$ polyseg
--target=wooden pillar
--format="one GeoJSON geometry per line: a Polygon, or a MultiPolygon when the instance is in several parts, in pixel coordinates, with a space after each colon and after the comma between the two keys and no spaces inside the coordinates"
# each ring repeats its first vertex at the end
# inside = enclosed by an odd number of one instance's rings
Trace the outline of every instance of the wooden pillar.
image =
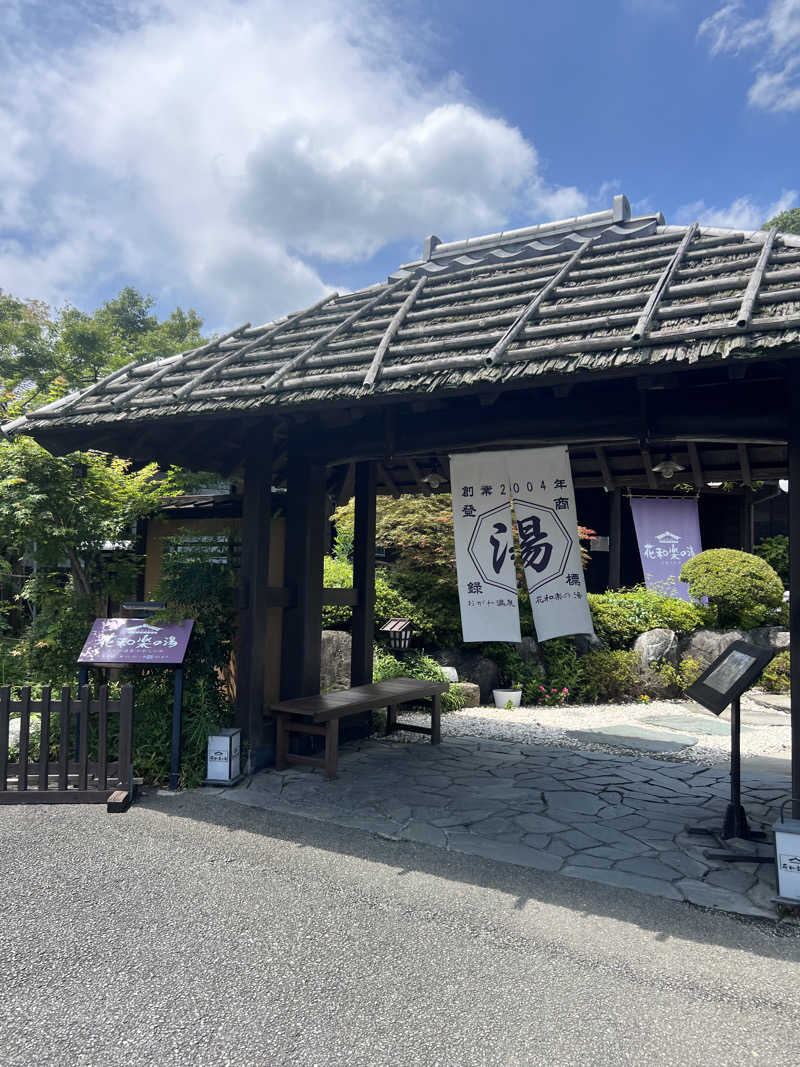
{"type": "Polygon", "coordinates": [[[751,553],[754,545],[754,518],[753,493],[750,488],[745,487],[741,504],[740,517],[740,535],[741,549],[746,552],[751,553]]]}
{"type": "MultiPolygon", "coordinates": [[[[791,370],[788,386],[790,394],[789,440],[788,445],[789,473],[790,604],[790,657],[792,666],[800,678],[800,366],[794,365],[791,370]]],[[[800,798],[800,680],[791,686],[791,758],[792,798],[800,798]]],[[[800,819],[800,799],[793,799],[792,810],[793,818],[800,819]]]]}
{"type": "Polygon", "coordinates": [[[355,515],[353,557],[353,583],[359,597],[353,611],[352,630],[351,685],[360,685],[372,682],[375,611],[375,548],[376,526],[376,466],[374,462],[361,462],[356,465],[355,478],[355,515]]]}
{"type": "Polygon", "coordinates": [[[281,698],[287,699],[316,694],[320,687],[323,562],[327,514],[325,468],[312,463],[309,457],[309,442],[294,434],[290,439],[287,466],[285,583],[292,595],[291,606],[284,611],[281,678],[281,698]]]}
{"type": "Polygon", "coordinates": [[[608,589],[619,589],[621,584],[621,547],[622,525],[622,491],[616,487],[609,493],[609,560],[608,589]]]}
{"type": "Polygon", "coordinates": [[[246,769],[249,774],[267,762],[269,741],[266,735],[264,717],[264,660],[267,635],[268,584],[271,514],[271,486],[273,451],[272,425],[268,423],[246,438],[244,450],[244,478],[240,580],[240,611],[237,650],[237,722],[248,745],[249,755],[246,769]]]}

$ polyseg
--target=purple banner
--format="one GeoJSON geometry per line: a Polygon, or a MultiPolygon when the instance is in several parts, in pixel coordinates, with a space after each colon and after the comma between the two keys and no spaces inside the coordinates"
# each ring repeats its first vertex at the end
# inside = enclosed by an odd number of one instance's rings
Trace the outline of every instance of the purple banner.
{"type": "Polygon", "coordinates": [[[78,658],[78,663],[109,666],[150,665],[179,666],[183,661],[194,620],[185,620],[181,623],[166,624],[152,623],[143,619],[113,618],[96,619],[78,658]]]}
{"type": "Polygon", "coordinates": [[[679,575],[684,563],[702,550],[701,546],[697,498],[663,498],[631,497],[631,503],[646,588],[689,601],[688,585],[680,580],[679,575]]]}

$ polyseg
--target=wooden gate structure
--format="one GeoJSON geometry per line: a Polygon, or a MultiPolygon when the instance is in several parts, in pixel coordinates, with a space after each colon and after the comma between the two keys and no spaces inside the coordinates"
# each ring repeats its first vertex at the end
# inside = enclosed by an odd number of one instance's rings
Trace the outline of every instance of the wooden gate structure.
{"type": "MultiPolygon", "coordinates": [[[[129,364],[104,379],[6,425],[5,434],[27,433],[55,452],[94,447],[143,462],[172,463],[240,478],[243,486],[240,624],[237,663],[238,716],[255,765],[274,760],[274,724],[264,714],[264,654],[271,608],[282,608],[280,691],[284,700],[319,692],[322,606],[332,600],[353,605],[351,683],[371,682],[374,623],[375,492],[394,494],[449,488],[448,454],[486,449],[567,444],[576,488],[594,485],[608,490],[611,531],[619,527],[620,489],[671,491],[674,483],[663,478],[664,460],[676,461],[699,493],[710,483],[790,480],[791,658],[800,661],[800,237],[782,233],[668,225],[660,213],[632,217],[627,198],[618,195],[608,211],[450,243],[429,236],[419,259],[400,267],[384,282],[353,293],[327,295],[305,310],[254,328],[249,323],[199,348],[147,364],[129,364]],[[328,508],[355,495],[354,589],[323,591],[323,562],[328,508]],[[284,582],[269,586],[270,518],[274,488],[285,488],[286,544],[284,582]]],[[[792,691],[793,795],[800,798],[800,684],[792,691]]]]}
{"type": "Polygon", "coordinates": [[[0,688],[0,804],[40,803],[107,803],[109,810],[126,810],[132,795],[132,742],[133,686],[124,685],[119,702],[109,702],[108,685],[99,688],[98,699],[93,700],[88,686],[81,687],[78,699],[72,697],[68,686],[63,687],[60,701],[52,701],[50,687],[43,686],[41,700],[32,701],[30,687],[22,688],[19,701],[12,701],[10,686],[0,688]],[[9,759],[11,721],[19,722],[18,755],[13,763],[9,759]],[[31,761],[30,754],[35,737],[31,730],[32,715],[39,715],[38,757],[31,761]],[[57,744],[57,758],[52,758],[52,748],[57,744]],[[74,751],[76,731],[78,740],[76,759],[74,751]]]}

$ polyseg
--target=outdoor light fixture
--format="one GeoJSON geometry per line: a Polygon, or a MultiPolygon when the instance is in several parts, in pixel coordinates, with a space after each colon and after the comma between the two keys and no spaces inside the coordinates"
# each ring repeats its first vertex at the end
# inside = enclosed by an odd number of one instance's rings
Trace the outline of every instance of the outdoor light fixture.
{"type": "Polygon", "coordinates": [[[381,627],[381,632],[388,633],[390,647],[392,651],[404,651],[408,649],[412,630],[412,624],[411,620],[403,618],[391,618],[385,625],[381,627]]]}
{"type": "Polygon", "coordinates": [[[789,481],[786,479],[779,479],[778,484],[780,491],[787,493],[789,492],[789,481]]]}
{"type": "Polygon", "coordinates": [[[673,459],[672,454],[668,454],[665,459],[658,464],[653,466],[652,471],[660,474],[666,479],[671,479],[677,472],[685,469],[685,467],[673,459]]]}
{"type": "Polygon", "coordinates": [[[434,490],[438,489],[438,488],[447,481],[442,475],[432,472],[421,479],[423,482],[428,484],[434,490]]]}

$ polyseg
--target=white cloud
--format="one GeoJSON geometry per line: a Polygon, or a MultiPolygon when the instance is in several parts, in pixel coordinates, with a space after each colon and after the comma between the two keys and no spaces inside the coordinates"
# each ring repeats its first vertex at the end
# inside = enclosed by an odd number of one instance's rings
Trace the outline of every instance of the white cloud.
{"type": "Polygon", "coordinates": [[[552,188],[541,174],[535,149],[518,130],[472,103],[456,75],[433,84],[416,58],[430,47],[419,27],[406,25],[369,0],[210,0],[198,6],[193,0],[14,0],[0,15],[0,281],[14,294],[83,303],[108,287],[132,282],[169,303],[193,302],[213,326],[265,318],[312,302],[336,282],[337,264],[365,261],[391,241],[420,242],[431,231],[446,239],[499,229],[523,206],[538,220],[585,211],[588,197],[573,187],[552,188]]]}
{"type": "Polygon", "coordinates": [[[745,17],[743,4],[738,0],[723,6],[699,25],[698,36],[708,38],[711,55],[726,53],[737,54],[755,50],[759,53],[754,80],[748,91],[748,101],[751,106],[772,111],[789,111],[800,110],[800,0],[769,0],[763,16],[753,18],[745,17]]]}
{"type": "Polygon", "coordinates": [[[702,200],[681,206],[675,213],[675,222],[685,224],[696,221],[704,225],[716,227],[749,230],[759,229],[765,222],[778,214],[795,206],[798,201],[798,192],[794,190],[784,190],[772,204],[767,205],[755,203],[750,196],[739,197],[726,207],[710,207],[702,200]]]}

